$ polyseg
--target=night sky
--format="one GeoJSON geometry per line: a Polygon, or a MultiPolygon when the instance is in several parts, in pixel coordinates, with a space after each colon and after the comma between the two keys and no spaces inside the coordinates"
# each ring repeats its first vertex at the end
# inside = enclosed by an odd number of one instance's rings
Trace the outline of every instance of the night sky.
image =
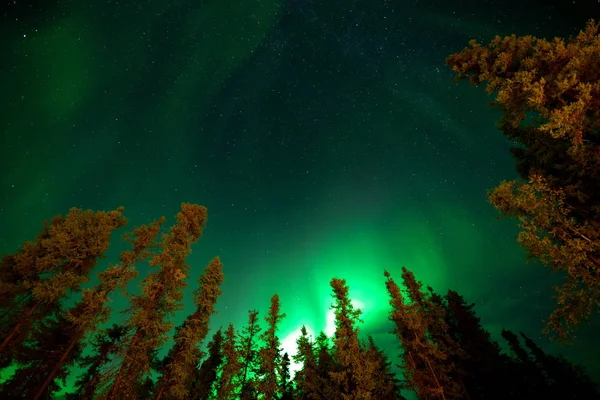
{"type": "MultiPolygon", "coordinates": [[[[220,255],[226,277],[211,327],[246,324],[248,309],[259,309],[262,322],[273,294],[279,293],[285,318],[278,334],[289,352],[303,323],[312,333],[332,331],[330,278],[346,278],[354,302],[364,311],[361,333],[371,333],[397,363],[397,343],[387,319],[389,308],[382,270],[387,269],[399,283],[402,265],[413,271],[417,278],[441,293],[452,287],[473,303],[486,328],[498,339],[501,328],[524,332],[550,353],[561,352],[600,378],[600,351],[593,340],[598,334],[599,321],[580,331],[580,343],[568,348],[552,344],[541,334],[542,320],[553,309],[552,285],[558,282],[548,269],[535,263],[525,264],[524,252],[516,242],[516,220],[496,220],[498,213],[487,201],[486,191],[517,176],[507,141],[495,127],[501,113],[486,104],[494,98],[464,82],[457,84],[444,62],[447,55],[462,50],[472,38],[486,44],[496,35],[566,36],[576,34],[590,17],[600,17],[600,4],[595,1],[533,2],[512,1],[254,0],[69,1],[32,3],[15,0],[1,9],[0,106],[0,254],[12,253],[41,230],[41,222],[75,207],[107,211],[123,205],[130,224],[115,235],[107,259],[99,263],[99,272],[126,247],[119,237],[127,230],[165,215],[170,226],[183,201],[207,206],[210,220],[187,262],[192,268],[183,311],[173,320],[178,325],[194,308],[191,293],[198,277],[213,256],[220,255]]],[[[119,311],[127,306],[122,295],[115,295],[113,305],[119,311]]],[[[140,279],[150,270],[142,263],[140,279]]],[[[112,323],[125,317],[115,312],[112,323]]]]}

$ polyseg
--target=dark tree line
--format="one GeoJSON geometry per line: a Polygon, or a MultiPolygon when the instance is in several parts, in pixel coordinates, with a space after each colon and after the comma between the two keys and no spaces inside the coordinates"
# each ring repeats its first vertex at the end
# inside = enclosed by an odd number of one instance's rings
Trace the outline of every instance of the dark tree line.
{"type": "Polygon", "coordinates": [[[322,332],[313,339],[303,325],[295,354],[282,354],[277,330],[283,318],[278,294],[273,295],[263,326],[257,310],[248,311],[248,323],[237,332],[231,323],[226,330],[216,330],[203,353],[201,347],[209,331],[209,325],[224,277],[219,257],[213,258],[200,276],[195,294],[196,310],[175,329],[173,346],[162,360],[157,355],[166,341],[172,315],[181,308],[182,292],[190,269],[184,262],[192,244],[201,237],[206,218],[206,208],[184,203],[174,226],[157,241],[163,218],[126,234],[132,248],[122,253],[118,263],[101,272],[98,286],[83,291],[80,302],[71,307],[63,307],[61,299],[78,291],[107,247],[110,232],[124,223],[120,208],[110,213],[73,210],[65,217],[54,217],[34,242],[27,242],[16,254],[5,256],[0,264],[2,329],[0,354],[3,369],[14,368],[16,373],[0,385],[2,399],[29,399],[50,398],[76,365],[81,371],[69,399],[263,399],[267,400],[322,399],[403,399],[402,392],[412,391],[418,399],[529,399],[540,396],[546,399],[600,399],[597,386],[582,369],[561,358],[544,353],[529,337],[503,330],[502,335],[512,352],[504,354],[483,328],[473,309],[458,292],[450,291],[443,296],[424,286],[403,266],[399,286],[386,270],[381,290],[387,289],[390,307],[389,317],[398,343],[401,377],[392,373],[392,362],[370,336],[360,336],[360,310],[353,307],[345,280],[337,278],[331,280],[336,332],[331,339],[322,332]],[[109,317],[109,294],[136,275],[135,264],[146,258],[155,270],[142,280],[142,294],[130,296],[129,319],[102,330],[97,327],[109,317]],[[290,372],[291,359],[302,366],[293,376],[290,372]],[[89,345],[92,352],[83,357],[84,346],[89,345]]]}

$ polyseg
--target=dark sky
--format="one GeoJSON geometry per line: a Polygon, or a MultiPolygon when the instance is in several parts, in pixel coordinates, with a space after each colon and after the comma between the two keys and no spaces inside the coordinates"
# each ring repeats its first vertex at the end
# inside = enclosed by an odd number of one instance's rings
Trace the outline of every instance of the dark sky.
{"type": "MultiPolygon", "coordinates": [[[[40,230],[42,221],[75,207],[105,211],[124,205],[130,228],[166,215],[170,225],[182,202],[200,203],[209,209],[209,223],[188,261],[192,268],[185,309],[174,320],[179,324],[194,308],[191,295],[198,277],[213,256],[220,255],[226,276],[212,328],[232,322],[239,328],[246,322],[248,309],[258,309],[264,318],[272,294],[279,293],[285,318],[279,334],[289,352],[302,323],[312,332],[332,331],[330,278],[346,278],[353,299],[364,312],[362,332],[374,334],[375,341],[397,355],[396,343],[386,319],[389,308],[383,273],[385,268],[399,281],[403,264],[440,293],[452,287],[477,304],[477,311],[495,338],[502,328],[524,331],[550,352],[560,351],[600,378],[597,322],[581,332],[581,342],[569,349],[551,344],[539,333],[553,306],[551,286],[557,282],[546,267],[524,261],[524,253],[516,242],[516,221],[494,219],[497,213],[487,202],[486,192],[504,180],[517,177],[507,144],[495,125],[501,114],[486,105],[493,98],[466,83],[456,84],[444,62],[447,55],[461,50],[471,38],[486,43],[496,35],[566,36],[576,34],[590,17],[599,17],[600,4],[595,1],[531,2],[515,1],[213,0],[16,2],[2,5],[0,79],[0,254],[11,253],[40,230]]],[[[123,245],[115,234],[115,245],[100,268],[114,261],[123,245]]],[[[124,298],[115,295],[115,309],[125,308],[124,298]]],[[[141,264],[142,277],[150,269],[141,264]]]]}

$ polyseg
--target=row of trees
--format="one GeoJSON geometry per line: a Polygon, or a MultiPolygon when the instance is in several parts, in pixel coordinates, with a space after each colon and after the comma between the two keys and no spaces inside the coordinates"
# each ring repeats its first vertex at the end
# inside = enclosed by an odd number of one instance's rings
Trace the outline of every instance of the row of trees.
{"type": "Polygon", "coordinates": [[[391,307],[389,317],[400,348],[402,380],[395,376],[387,356],[372,339],[359,336],[360,310],[353,308],[346,281],[336,278],[331,280],[336,331],[331,341],[323,332],[313,339],[302,326],[295,355],[282,354],[277,331],[283,318],[278,295],[272,296],[264,332],[259,322],[258,311],[250,309],[246,326],[238,333],[232,324],[215,332],[204,353],[199,348],[209,332],[209,325],[224,277],[219,257],[212,259],[199,279],[194,298],[196,309],[175,331],[174,344],[164,359],[157,357],[172,326],[169,320],[180,307],[189,267],[184,263],[191,245],[201,237],[206,218],[206,208],[183,203],[175,225],[156,242],[164,218],[138,228],[126,236],[132,248],[121,253],[120,262],[101,272],[98,286],[82,291],[81,300],[69,309],[61,300],[80,289],[96,262],[107,248],[110,233],[125,223],[121,208],[107,213],[72,209],[66,218],[56,217],[33,242],[27,242],[16,254],[4,256],[0,265],[2,327],[0,339],[1,366],[16,368],[15,374],[0,385],[2,399],[31,399],[48,398],[76,365],[82,371],[69,398],[78,399],[377,399],[402,399],[401,390],[412,391],[420,399],[496,399],[541,397],[551,399],[600,398],[597,387],[581,368],[575,367],[564,359],[545,354],[531,339],[522,335],[529,352],[522,347],[516,335],[508,331],[502,332],[513,354],[505,355],[482,327],[470,304],[452,290],[442,297],[429,287],[425,290],[408,269],[402,268],[402,285],[404,293],[388,272],[383,273],[391,307]],[[108,295],[136,276],[135,263],[145,259],[157,270],[142,280],[142,293],[130,297],[129,319],[98,331],[98,326],[109,318],[108,295]],[[302,366],[292,378],[290,372],[291,358],[302,366]],[[86,343],[92,348],[89,355],[82,355],[86,343]]]}

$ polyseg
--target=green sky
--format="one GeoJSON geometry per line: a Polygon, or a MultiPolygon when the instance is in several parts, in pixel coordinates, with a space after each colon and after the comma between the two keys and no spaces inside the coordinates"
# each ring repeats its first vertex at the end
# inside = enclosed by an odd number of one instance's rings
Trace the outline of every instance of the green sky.
{"type": "MultiPolygon", "coordinates": [[[[385,268],[399,281],[402,265],[412,270],[419,279],[441,293],[452,287],[473,302],[486,327],[498,338],[501,328],[524,332],[549,351],[563,353],[600,379],[600,351],[591,338],[597,337],[598,320],[581,332],[580,343],[566,349],[550,343],[539,333],[553,305],[551,285],[557,281],[543,266],[527,263],[516,241],[516,222],[495,219],[497,212],[487,203],[486,191],[516,175],[506,141],[494,125],[501,115],[486,105],[491,99],[479,88],[454,83],[444,61],[447,55],[461,50],[474,37],[486,43],[496,35],[529,34],[548,37],[574,34],[599,10],[553,6],[543,13],[512,13],[517,1],[485,3],[465,0],[451,7],[440,1],[293,0],[225,1],[158,0],[150,3],[93,1],[64,2],[51,6],[23,3],[6,6],[0,24],[3,53],[0,78],[1,98],[0,253],[11,253],[40,230],[41,222],[74,207],[106,211],[124,205],[130,228],[165,215],[171,224],[183,201],[207,206],[210,217],[203,236],[188,260],[192,270],[184,311],[175,318],[177,324],[193,311],[192,293],[197,278],[214,255],[222,257],[226,279],[211,326],[215,329],[230,322],[241,328],[249,309],[259,309],[263,318],[273,293],[279,293],[285,318],[279,334],[290,352],[299,327],[305,323],[311,332],[330,331],[331,277],[346,278],[353,300],[364,312],[362,330],[395,355],[397,345],[386,320],[389,309],[383,274],[385,268]]],[[[114,260],[123,246],[117,238],[103,266],[114,260]]],[[[114,308],[123,309],[127,303],[115,295],[114,308]]],[[[529,10],[545,6],[534,1],[529,10]]],[[[141,264],[142,277],[149,270],[141,264]]]]}

